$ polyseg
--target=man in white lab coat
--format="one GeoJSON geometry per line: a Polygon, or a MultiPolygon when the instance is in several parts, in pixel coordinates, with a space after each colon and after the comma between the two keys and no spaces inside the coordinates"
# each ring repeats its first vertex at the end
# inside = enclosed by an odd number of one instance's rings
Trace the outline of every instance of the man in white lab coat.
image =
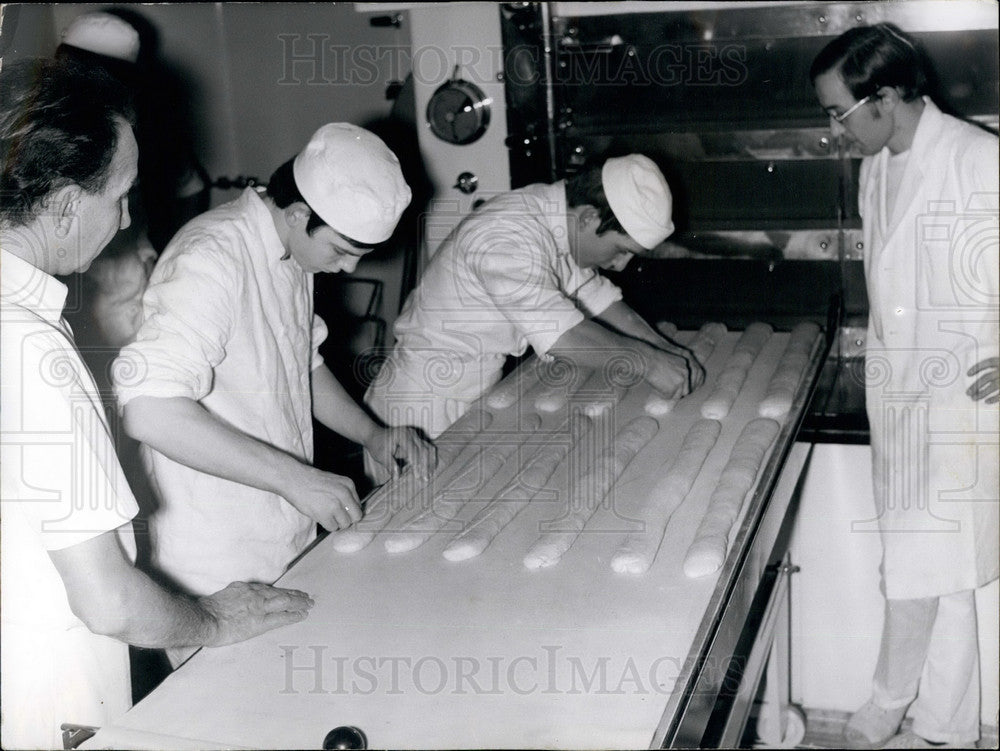
{"type": "Polygon", "coordinates": [[[349,397],[317,353],[327,331],[313,307],[313,273],[353,271],[362,257],[390,236],[411,196],[395,156],[376,135],[347,123],[330,123],[318,129],[301,153],[274,172],[265,194],[249,187],[240,197],[185,224],[161,255],[143,299],[144,319],[134,343],[122,349],[113,375],[127,433],[143,443],[143,457],[159,504],[150,519],[152,564],[186,591],[199,594],[232,577],[272,583],[316,536],[316,523],[331,531],[362,518],[353,481],[313,467],[313,418],[364,447],[391,472],[404,460],[426,474],[434,464],[434,447],[410,428],[383,428],[349,397]]]}
{"type": "Polygon", "coordinates": [[[681,396],[699,385],[705,374],[689,353],[666,341],[622,301],[621,291],[595,269],[622,270],[633,256],[647,253],[672,233],[672,198],[666,181],[654,162],[641,154],[614,158],[567,181],[531,185],[493,198],[464,219],[438,249],[394,325],[395,346],[364,399],[389,424],[416,424],[436,438],[500,379],[506,356],[523,354],[530,345],[539,358],[561,357],[581,367],[601,367],[611,358],[631,352],[637,372],[667,397],[681,396]]]}
{"type": "Polygon", "coordinates": [[[811,75],[819,101],[830,115],[833,134],[846,136],[865,156],[861,166],[859,200],[864,232],[864,261],[870,307],[865,370],[878,522],[883,544],[882,585],[886,599],[885,620],[872,697],[849,721],[845,733],[849,745],[972,745],[979,737],[979,667],[974,589],[998,577],[998,362],[998,141],[996,136],[941,112],[924,93],[926,78],[913,40],[889,23],[853,29],[830,43],[814,60],[811,75]],[[913,733],[894,736],[912,703],[913,733]]]}
{"type": "Polygon", "coordinates": [[[193,647],[231,643],[304,618],[312,604],[305,593],[237,582],[209,596],[193,598],[165,590],[133,566],[136,548],[132,520],[139,510],[115,456],[114,443],[94,380],[82,361],[63,313],[68,288],[54,277],[85,270],[119,229],[129,226],[127,195],[137,175],[137,148],[125,95],[111,79],[60,62],[31,61],[5,67],[0,77],[0,161],[3,165],[0,212],[0,255],[2,259],[2,367],[2,443],[1,634],[2,748],[62,748],[60,723],[102,727],[131,706],[128,643],[149,647],[193,647]]]}

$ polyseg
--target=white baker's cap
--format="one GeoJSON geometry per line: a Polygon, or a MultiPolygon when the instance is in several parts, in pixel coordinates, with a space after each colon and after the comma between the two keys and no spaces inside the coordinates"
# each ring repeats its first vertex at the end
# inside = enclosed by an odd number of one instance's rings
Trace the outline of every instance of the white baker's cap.
{"type": "Polygon", "coordinates": [[[126,21],[115,15],[103,12],[88,12],[79,16],[71,22],[63,32],[62,43],[92,53],[133,63],[137,61],[140,48],[140,41],[138,31],[126,21]]]}
{"type": "Polygon", "coordinates": [[[642,154],[632,154],[626,156],[608,159],[602,169],[602,183],[608,203],[618,221],[630,237],[646,249],[652,249],[665,240],[674,230],[672,219],[672,195],[666,180],[657,166],[652,160],[642,154]]]}
{"type": "Polygon", "coordinates": [[[412,194],[402,175],[398,159],[380,138],[365,129],[346,123],[331,123],[320,127],[294,161],[293,172],[296,184],[305,201],[334,230],[360,243],[375,244],[385,241],[391,236],[402,213],[409,203],[412,194]]]}

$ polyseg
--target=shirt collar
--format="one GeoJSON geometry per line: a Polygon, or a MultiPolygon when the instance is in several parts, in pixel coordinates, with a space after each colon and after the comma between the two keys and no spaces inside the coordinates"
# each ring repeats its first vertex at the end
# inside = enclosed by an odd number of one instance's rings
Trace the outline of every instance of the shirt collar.
{"type": "Polygon", "coordinates": [[[251,209],[260,230],[259,238],[267,253],[268,257],[271,261],[280,261],[286,254],[286,250],[278,234],[277,229],[274,224],[274,220],[263,199],[263,189],[259,193],[257,188],[249,187],[244,190],[243,198],[251,209]]]}
{"type": "Polygon", "coordinates": [[[62,316],[68,291],[66,285],[17,256],[5,250],[0,250],[0,266],[2,270],[0,277],[0,288],[4,302],[17,305],[27,309],[47,320],[58,323],[62,316]]]}
{"type": "Polygon", "coordinates": [[[570,251],[567,215],[566,180],[561,180],[551,184],[538,184],[538,192],[543,202],[543,210],[540,220],[551,232],[555,242],[557,252],[561,255],[569,255],[570,251]]]}

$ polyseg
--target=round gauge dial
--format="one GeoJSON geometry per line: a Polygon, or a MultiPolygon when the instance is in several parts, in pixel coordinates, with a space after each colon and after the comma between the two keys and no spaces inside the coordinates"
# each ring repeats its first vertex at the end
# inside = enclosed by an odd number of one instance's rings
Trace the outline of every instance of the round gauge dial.
{"type": "Polygon", "coordinates": [[[428,104],[426,115],[427,122],[433,133],[444,141],[459,145],[464,145],[474,142],[484,134],[489,124],[491,100],[475,85],[466,81],[456,79],[446,82],[435,91],[428,104]]]}

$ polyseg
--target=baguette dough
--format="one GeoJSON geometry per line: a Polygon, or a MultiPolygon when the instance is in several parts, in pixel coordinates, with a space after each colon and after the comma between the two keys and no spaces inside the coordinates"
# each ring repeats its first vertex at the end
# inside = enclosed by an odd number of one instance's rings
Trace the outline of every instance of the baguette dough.
{"type": "Polygon", "coordinates": [[[542,533],[523,559],[524,566],[531,570],[554,565],[573,544],[617,479],[642,448],[652,439],[659,429],[658,422],[647,416],[641,416],[631,421],[618,432],[612,446],[606,449],[592,466],[578,481],[570,493],[567,515],[557,520],[560,530],[542,533]]]}
{"type": "Polygon", "coordinates": [[[488,408],[494,411],[506,410],[516,404],[521,397],[538,385],[538,374],[535,368],[522,368],[517,369],[506,378],[497,383],[486,398],[485,403],[488,408]]]}
{"type": "Polygon", "coordinates": [[[558,411],[566,406],[568,399],[567,390],[565,386],[552,386],[544,389],[534,401],[534,408],[540,412],[553,413],[558,411]]]}
{"type": "Polygon", "coordinates": [[[764,398],[759,406],[758,412],[760,416],[776,419],[782,418],[790,409],[798,385],[807,367],[814,342],[820,330],[817,324],[810,322],[803,322],[793,328],[786,348],[770,381],[764,398]]]}
{"type": "Polygon", "coordinates": [[[690,427],[679,451],[666,474],[653,487],[639,514],[645,530],[628,534],[618,548],[611,561],[611,568],[618,573],[642,574],[646,572],[653,563],[671,516],[690,491],[706,460],[715,445],[721,430],[719,421],[702,419],[690,427]]]}
{"type": "MultiPolygon", "coordinates": [[[[454,441],[439,441],[437,445],[438,463],[434,473],[426,480],[420,480],[408,467],[398,478],[387,483],[375,491],[365,503],[365,516],[349,528],[331,533],[331,544],[334,550],[343,553],[354,553],[366,547],[380,531],[387,527],[394,516],[406,514],[415,500],[423,494],[438,474],[445,472],[467,447],[466,442],[454,441]]],[[[471,428],[487,430],[494,419],[491,413],[475,407],[452,426],[452,430],[467,430],[471,428]]]]}
{"type": "MultiPolygon", "coordinates": [[[[696,359],[702,366],[706,365],[719,341],[728,333],[724,324],[716,322],[711,322],[702,325],[689,348],[696,359]]],[[[661,417],[671,412],[680,399],[668,399],[657,393],[652,393],[648,398],[644,406],[645,412],[654,417],[661,417]]],[[[661,323],[657,326],[665,335],[673,339],[678,331],[673,324],[661,323]],[[668,326],[672,328],[673,333],[668,333],[668,326]]]]}
{"type": "Polygon", "coordinates": [[[683,567],[684,573],[691,579],[715,573],[723,565],[727,550],[729,533],[741,509],[747,494],[754,485],[765,455],[779,430],[779,423],[767,418],[757,418],[746,425],[733,447],[728,461],[721,474],[717,485],[709,501],[709,505],[686,555],[683,567]]]}
{"type": "Polygon", "coordinates": [[[593,422],[587,418],[583,417],[574,424],[564,440],[554,439],[542,446],[523,468],[470,523],[464,530],[456,535],[443,552],[443,556],[450,561],[466,560],[482,553],[499,533],[526,507],[545,486],[556,469],[579,439],[589,431],[593,422]]]}
{"type": "MultiPolygon", "coordinates": [[[[404,522],[399,533],[387,536],[384,542],[385,549],[390,553],[406,552],[417,548],[433,535],[443,529],[459,512],[465,503],[459,499],[446,497],[460,492],[467,496],[477,491],[498,473],[506,461],[520,449],[521,443],[511,442],[486,446],[474,446],[477,450],[476,460],[471,462],[466,461],[459,465],[448,479],[436,490],[430,503],[404,522]]],[[[541,418],[535,414],[527,416],[521,428],[522,432],[533,433],[541,425],[541,418]]]]}
{"type": "Polygon", "coordinates": [[[748,326],[739,340],[723,371],[717,379],[714,390],[702,405],[701,411],[702,417],[720,420],[726,417],[737,398],[754,361],[774,331],[769,324],[757,322],[748,326]]]}

